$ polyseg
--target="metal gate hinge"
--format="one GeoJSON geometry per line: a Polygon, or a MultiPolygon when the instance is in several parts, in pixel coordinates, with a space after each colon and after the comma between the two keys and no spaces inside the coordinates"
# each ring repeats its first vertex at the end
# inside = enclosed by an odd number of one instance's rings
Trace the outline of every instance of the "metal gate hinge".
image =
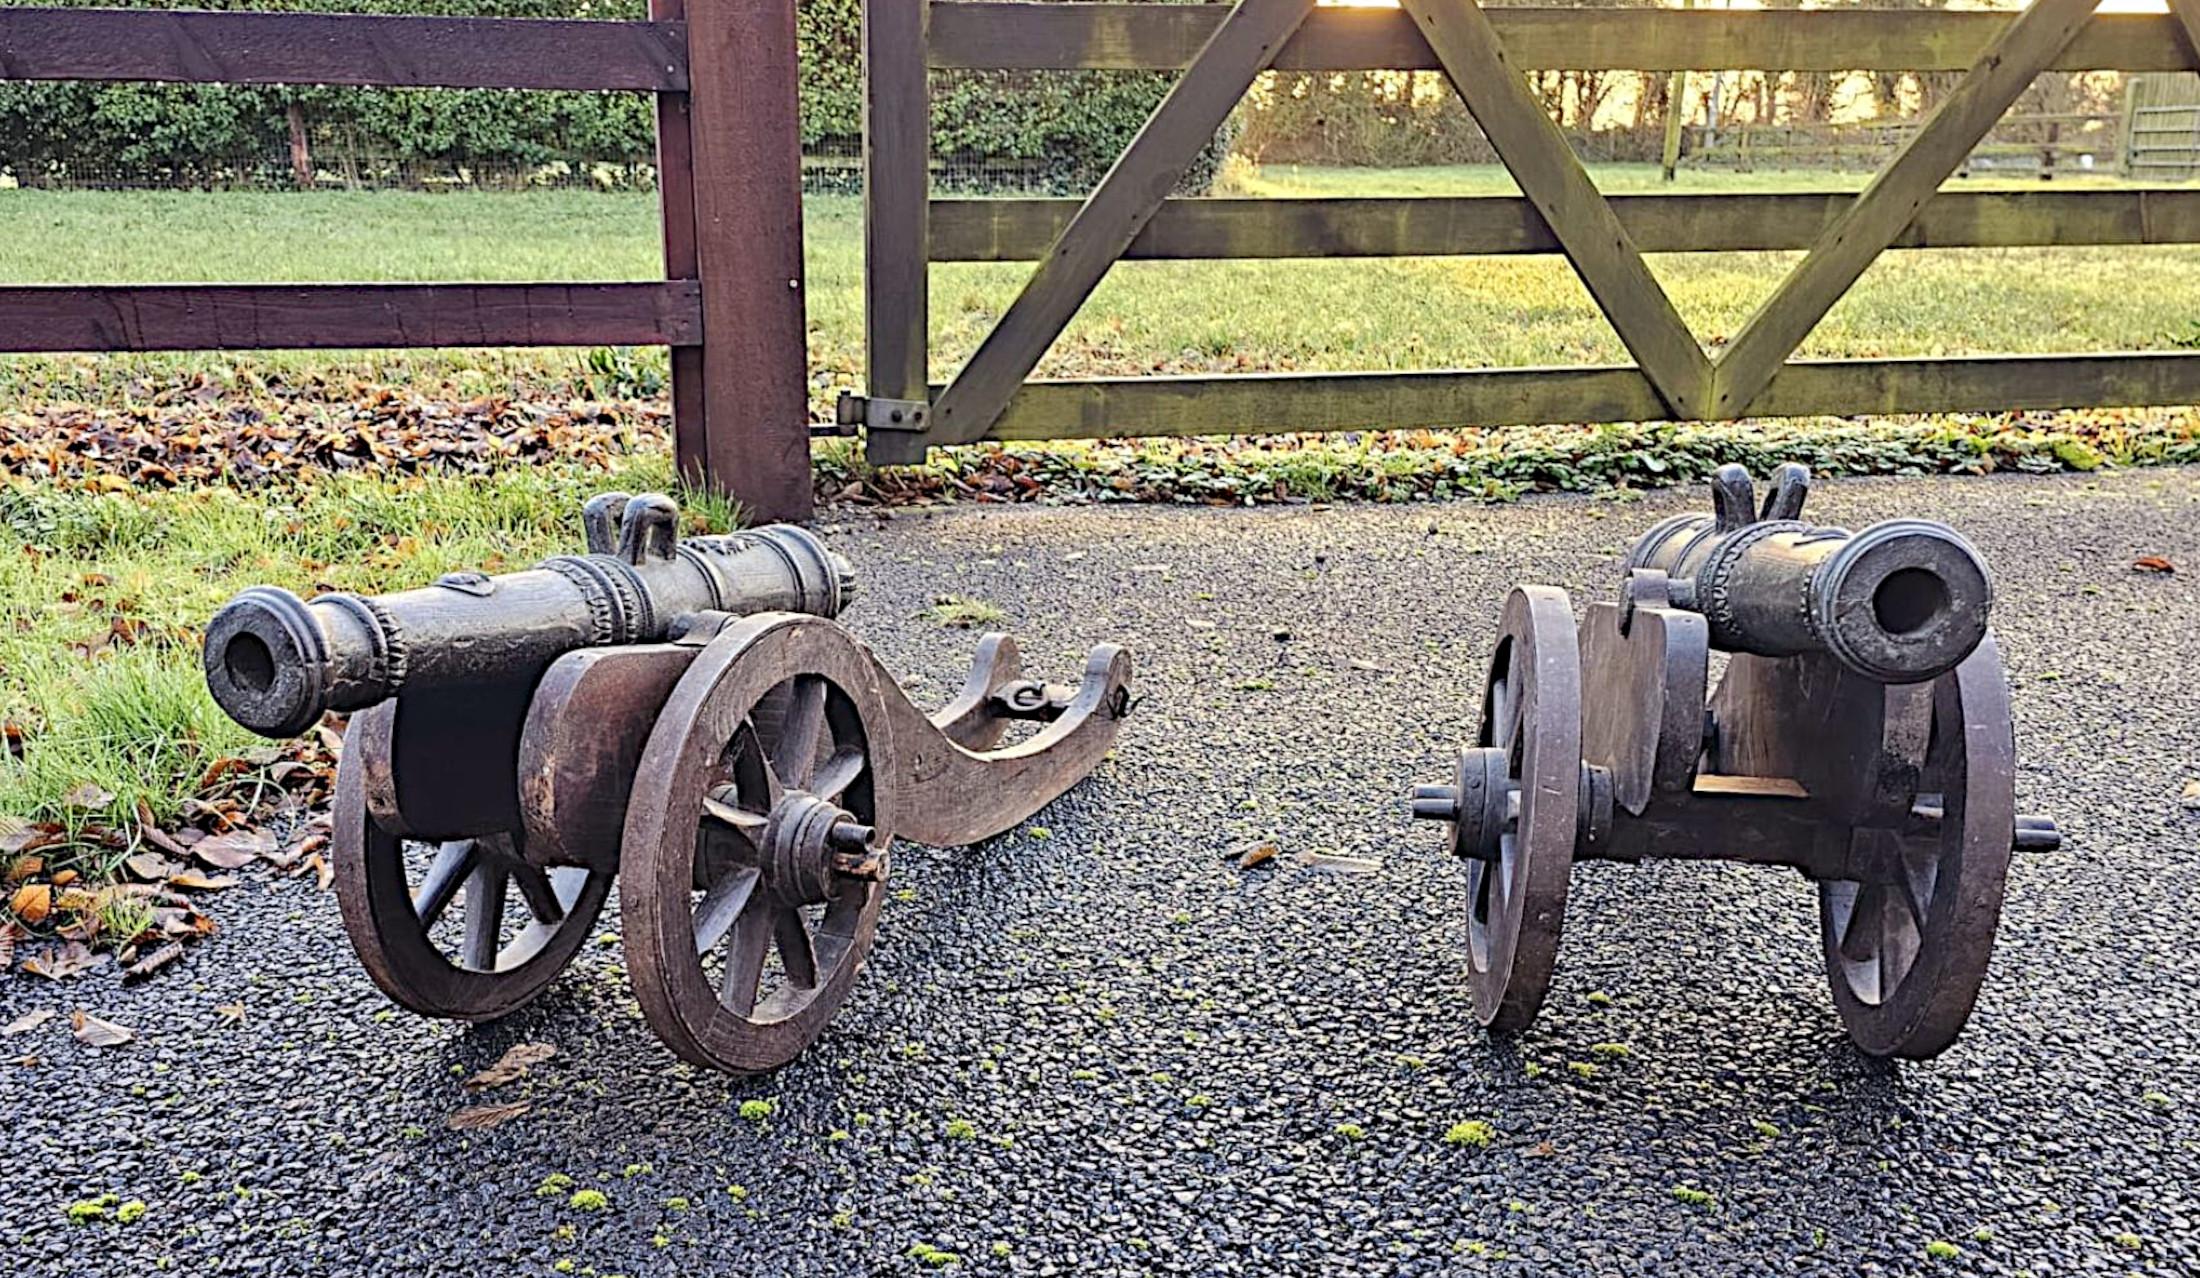
{"type": "Polygon", "coordinates": [[[836,420],[843,426],[862,425],[872,431],[888,431],[923,432],[929,428],[930,404],[922,400],[894,399],[843,394],[837,403],[836,420]]]}

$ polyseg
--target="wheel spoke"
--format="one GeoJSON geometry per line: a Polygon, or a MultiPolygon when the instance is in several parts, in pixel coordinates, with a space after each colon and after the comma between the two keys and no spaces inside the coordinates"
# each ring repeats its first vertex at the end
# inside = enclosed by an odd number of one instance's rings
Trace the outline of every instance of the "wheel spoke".
{"type": "Polygon", "coordinates": [[[480,861],[467,881],[465,911],[464,960],[467,967],[480,971],[495,971],[510,876],[503,866],[485,858],[480,861]]]}
{"type": "Polygon", "coordinates": [[[764,909],[745,909],[739,915],[732,931],[720,993],[721,1004],[737,1015],[747,1017],[755,1007],[765,959],[772,936],[772,922],[769,911],[764,909]]]}
{"type": "Polygon", "coordinates": [[[705,815],[738,833],[753,847],[761,847],[769,818],[763,814],[752,812],[738,806],[733,800],[733,795],[723,788],[719,791],[708,795],[702,800],[705,815]]]}
{"type": "Polygon", "coordinates": [[[698,955],[707,953],[719,943],[748,905],[760,878],[760,872],[752,867],[740,867],[727,874],[711,887],[698,906],[693,917],[693,927],[698,955]]]}
{"type": "Polygon", "coordinates": [[[853,746],[841,746],[826,762],[811,780],[810,792],[820,799],[830,801],[837,800],[862,774],[868,765],[863,749],[853,746]]]}
{"type": "Polygon", "coordinates": [[[1884,1001],[1892,996],[1909,970],[1919,949],[1921,924],[1907,913],[1896,893],[1887,893],[1883,915],[1880,945],[1877,962],[1880,1000],[1884,1001]]]}
{"type": "Polygon", "coordinates": [[[1867,883],[1858,887],[1839,941],[1840,954],[1852,962],[1864,962],[1872,958],[1880,947],[1883,935],[1887,888],[1881,884],[1867,883]]]}
{"type": "Polygon", "coordinates": [[[424,930],[434,924],[446,910],[460,885],[473,870],[479,857],[477,841],[466,839],[443,844],[414,898],[414,908],[424,930]]]}
{"type": "Polygon", "coordinates": [[[813,990],[818,984],[818,962],[806,921],[798,910],[792,907],[782,907],[774,912],[774,935],[788,979],[796,986],[813,990]]]}
{"type": "Polygon", "coordinates": [[[784,785],[793,789],[803,789],[815,770],[817,753],[824,730],[828,686],[824,678],[814,675],[796,676],[782,729],[770,753],[772,769],[784,785]]]}
{"type": "Polygon", "coordinates": [[[1914,840],[1905,840],[1901,846],[1895,869],[1898,877],[1899,901],[1918,931],[1922,932],[1927,924],[1940,866],[1940,842],[1938,838],[1922,838],[1914,840]]]}
{"type": "Polygon", "coordinates": [[[515,861],[508,865],[510,876],[517,885],[530,912],[538,923],[554,926],[562,922],[565,915],[565,906],[551,880],[549,873],[542,868],[525,862],[515,861]]]}

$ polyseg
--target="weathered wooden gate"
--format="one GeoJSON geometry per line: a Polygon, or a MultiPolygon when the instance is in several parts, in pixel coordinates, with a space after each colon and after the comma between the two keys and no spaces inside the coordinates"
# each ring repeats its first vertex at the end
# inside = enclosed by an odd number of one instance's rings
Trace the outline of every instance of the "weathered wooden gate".
{"type": "Polygon", "coordinates": [[[801,252],[794,0],[650,0],[650,21],[594,21],[158,10],[0,8],[0,80],[134,80],[175,82],[638,91],[655,94],[666,280],[624,283],[0,286],[0,352],[375,347],[662,345],[670,347],[676,452],[682,473],[723,487],[762,519],[804,519],[811,511],[801,252]]]}
{"type": "Polygon", "coordinates": [[[2038,73],[2049,70],[2185,71],[2200,65],[2200,0],[2171,0],[2171,15],[2093,15],[2096,0],[2035,0],[2022,12],[1482,8],[1475,0],[1403,0],[1400,10],[1319,6],[1312,0],[1241,0],[1233,5],[1003,3],[975,0],[868,0],[865,36],[868,395],[843,404],[843,420],[867,425],[869,456],[882,463],[918,460],[928,446],[981,440],[1304,431],[1355,428],[2171,405],[2200,402],[2200,356],[2181,352],[1824,360],[1790,358],[1828,310],[1887,248],[2200,243],[2200,190],[2126,190],[1937,194],[1942,183],[2038,73]],[[1029,375],[1116,260],[1554,253],[1565,254],[1635,360],[1635,365],[1033,381],[1029,375]],[[1601,195],[1522,77],[1527,70],[1962,71],[1960,83],[1861,194],[1601,195]],[[1261,72],[1443,69],[1526,197],[1247,200],[1168,198],[1170,189],[1261,72]],[[1087,200],[931,200],[927,180],[927,69],[1127,69],[1183,72],[1143,129],[1087,200]],[[1709,356],[1645,265],[1642,252],[1807,249],[1806,256],[1723,350],[1709,356]],[[928,261],[1039,261],[1014,303],[947,384],[927,382],[928,261]]]}

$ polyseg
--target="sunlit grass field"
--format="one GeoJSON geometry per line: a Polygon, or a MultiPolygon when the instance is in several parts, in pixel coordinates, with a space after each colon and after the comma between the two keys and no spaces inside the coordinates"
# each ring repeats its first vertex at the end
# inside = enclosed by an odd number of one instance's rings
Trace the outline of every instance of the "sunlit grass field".
{"type": "MultiPolygon", "coordinates": [[[[645,280],[660,273],[654,197],[633,194],[53,192],[0,190],[0,282],[645,280]]],[[[1119,264],[1041,365],[1040,375],[1132,374],[1157,370],[1400,369],[1625,361],[1625,352],[1563,260],[1552,257],[1119,264]]],[[[2163,348],[2191,338],[2200,316],[2200,246],[1906,251],[1886,255],[1813,333],[1802,353],[1828,357],[2163,348]]],[[[101,399],[124,393],[132,376],[246,364],[257,371],[457,384],[467,393],[576,374],[579,351],[463,352],[294,352],[0,360],[0,412],[11,395],[101,399]]],[[[811,352],[821,410],[861,369],[860,203],[851,196],[810,196],[806,219],[811,352]]],[[[1657,255],[1651,265],[1699,336],[1715,342],[1736,331],[1798,253],[1657,255]]],[[[1287,167],[1236,172],[1232,192],[1251,195],[1502,194],[1514,188],[1496,167],[1385,170],[1287,167]]],[[[934,376],[950,375],[1027,278],[1027,264],[941,264],[932,269],[934,376]]],[[[1791,191],[1859,188],[1864,173],[1686,171],[1669,187],[1647,166],[1601,166],[1595,174],[1607,191],[1791,191]]],[[[2069,175],[2050,185],[2027,178],[1958,181],[1956,188],[2098,189],[2116,178],[2069,175]]]]}

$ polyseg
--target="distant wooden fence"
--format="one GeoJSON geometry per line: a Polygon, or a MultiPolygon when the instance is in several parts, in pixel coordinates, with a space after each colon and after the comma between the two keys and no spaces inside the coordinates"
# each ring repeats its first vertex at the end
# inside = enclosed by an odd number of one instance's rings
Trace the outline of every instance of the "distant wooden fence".
{"type": "Polygon", "coordinates": [[[2200,191],[2126,190],[1935,194],[2027,86],[2044,70],[2186,71],[2200,64],[2200,0],[2173,0],[2173,15],[2093,15],[2094,0],[2037,0],[2022,14],[1970,11],[1479,8],[1472,0],[1404,0],[1402,9],[1315,7],[1313,0],[1243,0],[1236,4],[999,3],[988,0],[870,0],[866,16],[868,393],[843,402],[842,422],[867,424],[869,456],[883,462],[915,460],[931,445],[979,440],[1301,431],[1351,428],[2006,410],[2200,403],[2200,356],[2184,352],[1796,361],[1794,349],[1886,248],[2200,243],[2200,191]],[[1549,253],[1566,255],[1636,361],[1629,366],[1026,380],[1104,273],[1118,260],[1549,253]],[[1523,69],[1670,71],[1936,71],[1965,73],[1932,117],[1908,139],[1863,195],[1601,196],[1521,76],[1523,69]],[[1239,200],[1165,199],[1172,183],[1260,73],[1267,70],[1445,70],[1525,197],[1239,200]],[[1089,200],[933,200],[926,184],[929,68],[1182,70],[1173,90],[1089,200]],[[1643,263],[1641,253],[1807,248],[1805,259],[1727,346],[1709,357],[1643,263]],[[1038,261],[1031,279],[963,367],[944,385],[927,382],[928,261],[1038,261]]]}
{"type": "Polygon", "coordinates": [[[651,0],[649,21],[591,21],[155,10],[0,8],[0,79],[637,91],[656,95],[665,280],[617,283],[0,286],[0,352],[205,350],[284,348],[660,345],[670,347],[676,454],[682,473],[723,487],[761,518],[804,518],[810,513],[793,0],[651,0]]]}
{"type": "Polygon", "coordinates": [[[2135,76],[2127,88],[2124,169],[2134,177],[2184,181],[2200,173],[2200,76],[2186,74],[2135,76]]]}
{"type": "MultiPolygon", "coordinates": [[[[1871,122],[1846,124],[1810,123],[1687,125],[1685,153],[1690,164],[1728,166],[1741,170],[1877,166],[1893,156],[1922,126],[1917,122],[1871,122]]],[[[2123,116],[2102,113],[2006,115],[1974,146],[1957,173],[2022,171],[2046,179],[2071,171],[2113,172],[2120,166],[2125,145],[2123,116]]]]}

